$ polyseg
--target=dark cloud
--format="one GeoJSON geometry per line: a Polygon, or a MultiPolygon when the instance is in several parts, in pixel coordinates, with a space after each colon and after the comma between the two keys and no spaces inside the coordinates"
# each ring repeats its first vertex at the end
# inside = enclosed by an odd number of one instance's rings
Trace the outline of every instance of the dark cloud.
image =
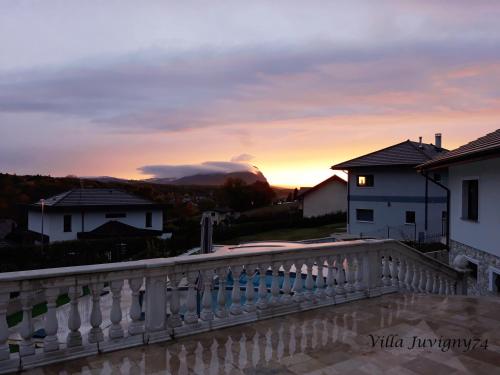
{"type": "Polygon", "coordinates": [[[246,171],[255,172],[257,171],[256,167],[244,163],[219,161],[209,161],[199,164],[171,165],[151,165],[139,167],[138,169],[142,174],[151,175],[156,178],[180,178],[193,175],[202,174],[226,173],[246,171]]]}
{"type": "MultiPolygon", "coordinates": [[[[417,42],[379,47],[343,48],[323,42],[305,47],[250,47],[223,52],[203,50],[175,57],[164,55],[148,56],[147,60],[122,58],[93,68],[75,67],[57,71],[32,70],[14,74],[3,73],[0,77],[0,112],[30,113],[37,112],[77,116],[90,120],[101,129],[144,132],[155,131],[175,131],[209,126],[265,122],[269,121],[367,113],[374,114],[393,111],[419,112],[428,102],[384,103],[372,103],[366,98],[391,93],[409,95],[434,90],[433,79],[450,70],[477,63],[500,62],[500,51],[493,43],[450,40],[446,44],[417,42]]],[[[441,106],[467,105],[464,101],[454,102],[454,97],[443,96],[441,106]]],[[[490,97],[496,91],[489,88],[490,97]]],[[[494,81],[489,84],[498,87],[494,81]]]]}

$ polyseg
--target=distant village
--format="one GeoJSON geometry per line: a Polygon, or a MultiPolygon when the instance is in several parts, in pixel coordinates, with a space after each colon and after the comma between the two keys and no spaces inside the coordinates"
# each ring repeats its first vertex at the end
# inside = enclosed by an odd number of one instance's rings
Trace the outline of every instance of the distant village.
{"type": "MultiPolygon", "coordinates": [[[[500,290],[500,252],[492,234],[500,224],[500,218],[493,202],[500,202],[500,129],[451,151],[444,146],[442,135],[437,133],[433,143],[407,140],[332,166],[332,171],[345,171],[348,176],[347,182],[336,174],[313,187],[290,190],[281,197],[272,194],[261,201],[258,207],[281,206],[282,212],[287,204],[294,205],[304,220],[345,214],[345,230],[326,236],[336,240],[350,240],[358,238],[392,238],[412,244],[434,244],[447,251],[445,261],[458,259],[473,268],[477,292],[483,293],[500,290]]],[[[37,246],[65,241],[147,237],[169,240],[174,234],[166,228],[164,221],[169,215],[169,207],[181,206],[192,213],[209,215],[215,227],[227,228],[246,215],[245,211],[213,204],[203,207],[203,202],[212,198],[202,194],[168,194],[168,204],[163,204],[114,188],[81,188],[70,190],[54,196],[49,196],[26,206],[27,226],[24,236],[37,246]]],[[[16,222],[4,217],[0,223],[0,240],[3,247],[8,246],[9,239],[16,230],[16,222]]],[[[257,229],[266,230],[265,225],[257,229]]]]}

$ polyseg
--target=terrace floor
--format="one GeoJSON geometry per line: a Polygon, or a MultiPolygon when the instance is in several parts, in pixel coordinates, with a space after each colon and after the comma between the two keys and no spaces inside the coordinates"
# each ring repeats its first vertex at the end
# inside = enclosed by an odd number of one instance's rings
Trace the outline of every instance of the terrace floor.
{"type": "Polygon", "coordinates": [[[298,313],[287,316],[205,333],[159,344],[154,344],[37,368],[26,372],[30,374],[208,374],[340,374],[345,375],[404,374],[500,374],[500,298],[478,298],[455,296],[446,297],[440,296],[401,294],[393,294],[381,297],[298,313]],[[411,348],[415,341],[426,344],[426,348],[411,348]],[[379,335],[384,340],[372,345],[379,335]],[[446,339],[460,339],[453,343],[446,339]]]}

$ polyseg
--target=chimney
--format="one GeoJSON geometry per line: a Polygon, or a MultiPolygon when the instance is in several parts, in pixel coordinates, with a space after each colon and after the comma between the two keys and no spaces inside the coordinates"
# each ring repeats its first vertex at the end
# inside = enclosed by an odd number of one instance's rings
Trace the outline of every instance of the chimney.
{"type": "Polygon", "coordinates": [[[442,134],[440,133],[436,133],[435,136],[435,144],[436,148],[441,149],[442,147],[442,134]]]}
{"type": "Polygon", "coordinates": [[[423,148],[422,143],[422,136],[420,136],[419,139],[419,148],[423,148]]]}

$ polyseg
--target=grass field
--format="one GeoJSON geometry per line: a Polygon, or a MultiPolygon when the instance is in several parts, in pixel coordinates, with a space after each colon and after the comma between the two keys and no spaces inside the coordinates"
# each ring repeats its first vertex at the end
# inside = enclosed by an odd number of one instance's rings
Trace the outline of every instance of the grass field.
{"type": "Polygon", "coordinates": [[[233,238],[224,242],[227,244],[235,244],[252,241],[282,240],[287,241],[294,241],[317,238],[326,237],[333,233],[344,232],[346,227],[346,223],[337,223],[309,228],[291,228],[272,230],[250,235],[233,238]]]}

